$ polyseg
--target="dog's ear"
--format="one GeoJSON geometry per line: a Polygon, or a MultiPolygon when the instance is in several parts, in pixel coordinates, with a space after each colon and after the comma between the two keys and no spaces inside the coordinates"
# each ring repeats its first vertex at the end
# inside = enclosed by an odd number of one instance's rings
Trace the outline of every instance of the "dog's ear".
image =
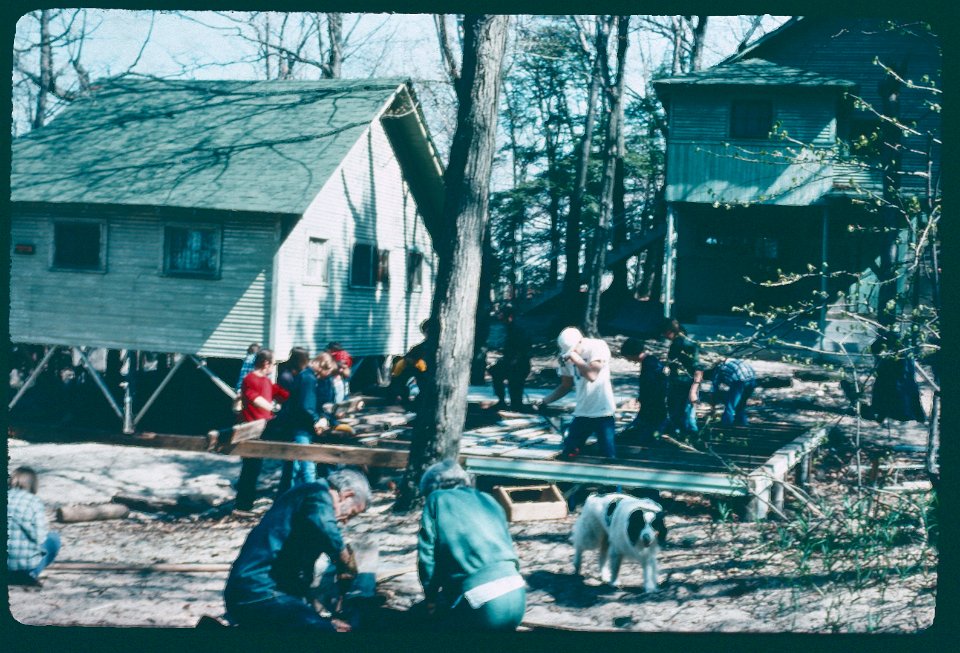
{"type": "Polygon", "coordinates": [[[640,534],[645,525],[644,513],[643,510],[634,510],[630,515],[628,520],[627,531],[628,539],[635,547],[639,539],[640,534]]]}
{"type": "Polygon", "coordinates": [[[607,506],[605,515],[606,523],[609,525],[612,519],[614,513],[618,504],[620,503],[621,499],[616,499],[609,502],[607,506]]]}
{"type": "Polygon", "coordinates": [[[665,522],[663,512],[658,512],[651,525],[656,531],[658,535],[658,542],[661,547],[665,545],[668,531],[665,522]]]}

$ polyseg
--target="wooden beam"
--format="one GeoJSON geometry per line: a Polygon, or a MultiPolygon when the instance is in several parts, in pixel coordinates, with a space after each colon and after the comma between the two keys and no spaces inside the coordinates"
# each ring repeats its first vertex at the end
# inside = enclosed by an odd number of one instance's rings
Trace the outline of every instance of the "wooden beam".
{"type": "Polygon", "coordinates": [[[571,461],[541,460],[491,457],[473,454],[461,454],[460,458],[467,470],[473,473],[514,478],[559,482],[592,483],[638,487],[742,496],[747,494],[747,484],[745,480],[727,473],[695,472],[645,467],[639,462],[595,458],[593,463],[581,458],[571,461]]]}
{"type": "Polygon", "coordinates": [[[119,572],[134,571],[143,573],[148,572],[202,573],[219,572],[229,572],[232,565],[228,563],[162,563],[142,564],[98,562],[58,562],[51,563],[47,571],[104,571],[119,572]]]}
{"type": "Polygon", "coordinates": [[[409,451],[378,449],[368,447],[313,444],[300,444],[251,440],[227,448],[220,452],[245,457],[311,461],[332,464],[367,465],[375,467],[402,468],[406,467],[409,451]]]}
{"type": "Polygon", "coordinates": [[[8,405],[8,410],[12,409],[27,390],[32,386],[36,379],[48,363],[50,359],[59,349],[56,345],[48,349],[44,356],[25,381],[8,405]]]}

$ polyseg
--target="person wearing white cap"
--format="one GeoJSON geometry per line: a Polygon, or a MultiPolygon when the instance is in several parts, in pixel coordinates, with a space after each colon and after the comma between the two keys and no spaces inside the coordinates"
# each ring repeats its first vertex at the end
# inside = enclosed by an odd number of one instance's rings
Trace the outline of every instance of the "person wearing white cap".
{"type": "Polygon", "coordinates": [[[609,366],[611,355],[608,345],[601,339],[585,338],[577,328],[569,327],[560,332],[557,343],[560,351],[560,385],[541,402],[540,406],[546,405],[564,396],[574,389],[576,393],[576,405],[573,413],[574,419],[569,428],[560,457],[571,458],[578,454],[590,434],[596,434],[603,455],[609,458],[616,458],[616,453],[614,441],[615,429],[614,413],[615,405],[609,366]]]}

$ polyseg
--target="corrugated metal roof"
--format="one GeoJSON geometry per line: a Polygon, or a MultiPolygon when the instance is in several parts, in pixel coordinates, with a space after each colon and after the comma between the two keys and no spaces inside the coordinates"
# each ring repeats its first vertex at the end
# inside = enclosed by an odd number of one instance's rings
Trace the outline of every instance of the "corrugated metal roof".
{"type": "Polygon", "coordinates": [[[12,148],[11,200],[29,202],[106,203],[301,214],[350,149],[403,83],[400,79],[353,81],[198,81],[119,78],[98,83],[94,94],[73,104],[49,124],[15,141],[12,148]]]}
{"type": "Polygon", "coordinates": [[[654,80],[653,84],[660,93],[673,87],[695,85],[714,85],[718,86],[731,85],[775,86],[823,87],[836,87],[841,88],[852,87],[856,84],[850,81],[813,72],[776,64],[762,59],[754,58],[716,66],[704,70],[682,75],[654,80]]]}

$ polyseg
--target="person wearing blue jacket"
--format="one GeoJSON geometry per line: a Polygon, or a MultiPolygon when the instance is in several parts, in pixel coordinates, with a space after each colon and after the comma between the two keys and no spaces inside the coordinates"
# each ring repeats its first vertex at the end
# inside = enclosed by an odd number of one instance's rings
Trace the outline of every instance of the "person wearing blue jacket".
{"type": "Polygon", "coordinates": [[[345,545],[338,525],[365,510],[370,501],[370,487],[365,477],[359,471],[346,469],[332,473],[328,479],[297,486],[279,496],[260,522],[248,535],[230,571],[224,592],[228,620],[241,627],[264,628],[280,631],[290,628],[330,632],[349,630],[348,624],[322,617],[306,598],[314,577],[315,562],[324,552],[336,566],[341,580],[357,576],[356,564],[349,547],[345,545]]]}
{"type": "MultiPolygon", "coordinates": [[[[278,427],[286,433],[288,439],[298,444],[310,444],[318,430],[317,424],[323,416],[322,407],[317,398],[319,357],[308,362],[304,369],[292,377],[290,396],[277,418],[278,427]]],[[[293,485],[315,482],[317,475],[315,462],[295,460],[284,462],[278,493],[283,493],[293,485]]]]}
{"type": "Polygon", "coordinates": [[[523,618],[526,602],[525,582],[519,573],[519,561],[512,542],[503,509],[492,497],[473,488],[466,472],[453,460],[446,460],[428,468],[421,481],[420,490],[425,499],[418,539],[418,574],[425,594],[424,609],[443,626],[479,630],[515,630],[523,618]]]}

